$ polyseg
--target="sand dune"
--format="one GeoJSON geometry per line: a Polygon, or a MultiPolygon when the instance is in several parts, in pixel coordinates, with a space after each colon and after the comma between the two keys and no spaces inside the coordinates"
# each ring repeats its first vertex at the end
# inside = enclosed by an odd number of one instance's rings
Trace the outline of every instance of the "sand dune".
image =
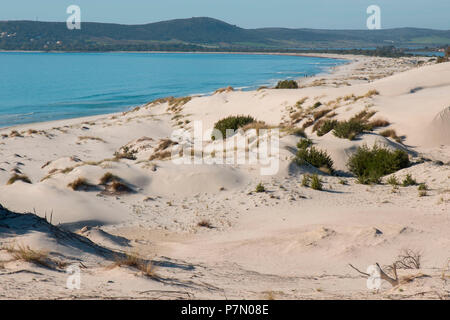
{"type": "MultiPolygon", "coordinates": [[[[327,74],[299,80],[300,90],[261,89],[256,91],[221,90],[210,96],[155,101],[124,113],[19,126],[0,130],[0,203],[11,211],[0,209],[0,294],[3,298],[74,298],[247,299],[357,298],[370,299],[449,298],[450,219],[450,63],[432,64],[422,57],[397,59],[348,56],[351,61],[327,74]],[[230,115],[249,115],[271,127],[280,128],[279,169],[274,175],[261,176],[262,164],[175,164],[169,158],[179,145],[172,139],[174,130],[184,129],[193,132],[196,121],[202,120],[203,148],[218,145],[205,133],[219,120],[230,115]],[[401,182],[408,174],[429,188],[421,194],[416,186],[394,188],[388,184],[362,185],[348,172],[347,161],[360,145],[376,145],[408,151],[412,165],[394,174],[401,182]],[[367,289],[365,279],[347,264],[352,264],[364,270],[375,263],[385,266],[393,263],[404,248],[422,253],[422,263],[419,269],[399,270],[403,282],[393,288],[387,281],[376,294],[367,289]],[[385,121],[383,126],[362,133],[352,140],[338,138],[330,131],[320,137],[314,127],[320,119],[347,121],[362,112],[371,113],[371,120],[385,121]],[[28,246],[33,250],[50,252],[49,259],[83,267],[81,289],[73,291],[65,287],[67,276],[63,267],[48,268],[15,258],[11,247],[28,246]],[[300,138],[292,133],[301,127],[317,148],[328,151],[338,175],[329,175],[311,166],[298,166],[294,160],[300,138]],[[323,192],[301,186],[306,173],[318,173],[323,184],[323,192]],[[139,254],[146,268],[116,264],[126,254],[139,254]],[[264,184],[265,192],[255,192],[259,183],[264,184]],[[396,134],[382,134],[387,129],[396,134]],[[154,265],[156,272],[146,272],[154,265]]],[[[228,156],[240,148],[225,148],[228,156]]],[[[262,142],[256,136],[249,148],[262,142]]]]}

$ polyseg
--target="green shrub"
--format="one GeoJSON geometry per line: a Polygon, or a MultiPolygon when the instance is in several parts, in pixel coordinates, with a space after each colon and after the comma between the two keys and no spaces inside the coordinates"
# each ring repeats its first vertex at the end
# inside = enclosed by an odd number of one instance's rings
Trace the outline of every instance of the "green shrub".
{"type": "Polygon", "coordinates": [[[393,175],[389,177],[387,181],[387,183],[393,186],[398,186],[399,184],[399,182],[396,176],[394,175],[393,175]]]}
{"type": "Polygon", "coordinates": [[[321,183],[320,179],[317,174],[313,174],[311,178],[311,187],[312,189],[321,191],[323,187],[322,186],[322,181],[321,183]]]}
{"type": "Polygon", "coordinates": [[[352,140],[359,134],[363,132],[363,131],[367,129],[367,127],[362,120],[361,120],[352,119],[348,121],[336,122],[338,123],[334,126],[333,133],[335,136],[340,138],[352,140]]]}
{"type": "Polygon", "coordinates": [[[322,136],[333,130],[338,123],[338,121],[336,120],[325,120],[320,126],[317,131],[317,135],[320,136],[322,136]]]}
{"type": "Polygon", "coordinates": [[[418,190],[420,191],[424,191],[428,190],[428,186],[424,183],[420,183],[422,184],[419,184],[418,190]]]}
{"type": "Polygon", "coordinates": [[[276,89],[298,89],[298,84],[296,81],[292,80],[286,80],[282,81],[279,81],[275,88],[276,89]]]}
{"type": "Polygon", "coordinates": [[[298,142],[297,147],[299,149],[306,149],[310,147],[313,143],[312,140],[308,139],[302,139],[298,142]]]}
{"type": "Polygon", "coordinates": [[[316,102],[313,106],[314,109],[320,107],[322,104],[320,101],[318,102],[316,102]]]}
{"type": "Polygon", "coordinates": [[[299,149],[296,156],[295,161],[298,165],[303,165],[307,163],[317,168],[324,168],[328,169],[330,173],[334,173],[333,161],[329,155],[325,151],[319,150],[312,146],[307,149],[299,149]]]}
{"type": "MultiPolygon", "coordinates": [[[[214,128],[220,132],[221,132],[223,138],[226,137],[226,131],[229,130],[236,130],[247,125],[256,121],[253,117],[249,116],[230,116],[228,117],[223,119],[215,123],[214,128]]],[[[213,140],[217,139],[216,138],[213,132],[212,139],[213,140]]]]}
{"type": "Polygon", "coordinates": [[[423,197],[427,196],[427,191],[425,190],[419,190],[419,197],[423,197]]]}
{"type": "Polygon", "coordinates": [[[255,191],[258,193],[262,193],[266,191],[264,185],[261,183],[259,183],[256,187],[255,191]]]}
{"type": "Polygon", "coordinates": [[[304,187],[309,187],[310,180],[310,176],[306,174],[304,175],[303,176],[301,184],[304,187]]]}
{"type": "Polygon", "coordinates": [[[418,183],[412,178],[411,174],[407,174],[402,182],[402,185],[405,187],[416,185],[418,183]]]}
{"type": "Polygon", "coordinates": [[[356,152],[349,158],[347,166],[352,173],[357,177],[359,182],[364,184],[377,183],[381,183],[381,177],[395,172],[401,169],[408,167],[410,163],[408,155],[405,151],[399,150],[392,151],[388,149],[380,147],[375,144],[371,150],[365,145],[358,148],[356,152]]]}

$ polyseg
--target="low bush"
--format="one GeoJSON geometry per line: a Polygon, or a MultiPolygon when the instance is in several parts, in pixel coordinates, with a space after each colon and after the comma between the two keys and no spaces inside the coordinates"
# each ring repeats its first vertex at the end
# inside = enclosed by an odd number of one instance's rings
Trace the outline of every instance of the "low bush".
{"type": "Polygon", "coordinates": [[[321,191],[323,188],[322,183],[318,175],[317,174],[313,174],[311,178],[311,187],[314,191],[315,190],[321,191]]]}
{"type": "Polygon", "coordinates": [[[353,140],[357,135],[361,133],[365,130],[367,129],[367,125],[363,122],[365,121],[354,119],[352,119],[348,121],[337,122],[334,127],[333,132],[333,134],[337,137],[345,139],[353,140]]]}
{"type": "Polygon", "coordinates": [[[417,185],[417,183],[414,178],[412,178],[411,174],[407,174],[402,182],[402,185],[405,187],[417,185]]]}
{"type": "Polygon", "coordinates": [[[295,158],[295,162],[299,165],[309,164],[317,168],[326,168],[330,173],[334,172],[333,164],[334,165],[333,161],[329,155],[325,151],[319,150],[314,147],[311,147],[306,149],[299,149],[295,158]]]}
{"type": "Polygon", "coordinates": [[[357,177],[359,182],[364,184],[379,183],[381,182],[381,177],[395,172],[401,169],[408,167],[410,163],[408,154],[405,151],[399,150],[392,151],[386,148],[380,147],[375,144],[371,150],[365,145],[358,148],[356,152],[349,158],[347,166],[352,173],[357,177]]]}
{"type": "Polygon", "coordinates": [[[396,176],[394,175],[390,176],[387,180],[387,183],[393,186],[398,186],[399,184],[399,182],[396,176]]]}
{"type": "Polygon", "coordinates": [[[420,183],[422,184],[419,184],[418,190],[420,191],[424,191],[428,190],[428,186],[424,183],[420,183]]]}
{"type": "Polygon", "coordinates": [[[309,187],[310,181],[310,176],[306,174],[304,175],[303,176],[301,184],[304,187],[309,187]]]}
{"type": "Polygon", "coordinates": [[[275,88],[276,89],[299,89],[298,84],[296,81],[292,80],[286,80],[282,81],[279,81],[275,88]]]}
{"type": "Polygon", "coordinates": [[[266,191],[264,185],[261,183],[259,183],[256,187],[255,191],[258,193],[262,193],[266,191]]]}
{"type": "Polygon", "coordinates": [[[304,149],[308,148],[313,144],[312,140],[308,139],[302,139],[298,142],[297,147],[299,149],[304,149]]]}
{"type": "Polygon", "coordinates": [[[326,134],[335,128],[338,123],[338,121],[336,120],[325,120],[319,127],[317,130],[317,134],[318,136],[322,136],[326,134]]]}
{"type": "MultiPolygon", "coordinates": [[[[223,119],[215,123],[214,128],[214,129],[219,131],[222,135],[222,139],[226,137],[226,131],[229,130],[236,130],[247,125],[256,121],[253,117],[249,116],[230,116],[228,117],[223,119]]],[[[212,139],[214,141],[217,137],[216,138],[213,132],[212,139]]]]}

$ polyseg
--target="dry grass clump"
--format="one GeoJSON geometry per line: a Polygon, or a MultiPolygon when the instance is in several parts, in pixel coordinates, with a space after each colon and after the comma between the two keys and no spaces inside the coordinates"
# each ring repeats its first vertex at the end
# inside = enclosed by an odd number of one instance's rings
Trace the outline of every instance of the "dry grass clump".
{"type": "Polygon", "coordinates": [[[36,130],[32,129],[29,129],[25,132],[29,135],[36,134],[40,133],[36,130]]]}
{"type": "MultiPolygon", "coordinates": [[[[214,94],[218,94],[226,92],[233,92],[234,90],[234,88],[230,86],[227,87],[223,88],[221,88],[217,89],[214,93],[214,94]]],[[[261,87],[260,89],[262,90],[261,87]]]]}
{"type": "Polygon", "coordinates": [[[267,124],[263,121],[257,121],[250,123],[241,128],[245,132],[249,130],[256,130],[256,131],[259,136],[259,131],[262,130],[268,130],[276,127],[272,126],[271,126],[267,124]]]}
{"type": "Polygon", "coordinates": [[[365,98],[369,98],[373,96],[381,94],[379,93],[380,92],[374,89],[370,90],[364,95],[365,98]]]}
{"type": "Polygon", "coordinates": [[[162,139],[158,145],[155,149],[155,152],[159,152],[167,149],[172,146],[177,145],[178,143],[173,141],[169,139],[162,139]]]}
{"type": "Polygon", "coordinates": [[[137,159],[136,155],[137,151],[135,150],[130,149],[130,147],[128,146],[124,146],[120,148],[119,151],[115,152],[114,157],[119,160],[120,159],[135,160],[137,159]]]}
{"type": "Polygon", "coordinates": [[[47,267],[51,267],[51,261],[49,258],[49,254],[47,251],[35,250],[32,249],[28,246],[18,244],[17,249],[14,245],[7,247],[3,247],[7,252],[11,254],[14,259],[17,260],[33,263],[42,266],[47,267]]]}
{"type": "Polygon", "coordinates": [[[370,111],[366,109],[365,109],[353,116],[350,120],[365,122],[369,121],[376,113],[376,111],[370,111]]]}
{"type": "Polygon", "coordinates": [[[168,111],[171,111],[176,113],[180,112],[182,107],[190,101],[192,100],[192,97],[188,96],[186,97],[174,98],[172,97],[169,101],[169,106],[168,111]]]}
{"type": "Polygon", "coordinates": [[[102,138],[90,136],[80,136],[77,138],[81,141],[89,140],[102,142],[105,143],[107,143],[102,138]]]}
{"type": "Polygon", "coordinates": [[[398,136],[395,130],[391,129],[388,129],[381,132],[380,133],[381,136],[388,138],[390,138],[399,143],[402,143],[402,138],[398,136]]]}
{"type": "Polygon", "coordinates": [[[14,130],[9,134],[9,137],[23,137],[18,131],[14,130]]]}
{"type": "Polygon", "coordinates": [[[95,187],[94,185],[88,182],[85,178],[81,177],[80,177],[75,180],[67,185],[67,187],[68,187],[75,191],[86,191],[95,187]]]}
{"type": "Polygon", "coordinates": [[[309,127],[314,124],[314,120],[313,119],[309,119],[303,124],[302,128],[303,126],[303,129],[305,129],[309,127]]]}
{"type": "Polygon", "coordinates": [[[345,101],[354,100],[356,99],[356,96],[353,94],[349,95],[347,95],[342,98],[344,102],[345,101]]]}
{"type": "Polygon", "coordinates": [[[197,226],[205,228],[212,229],[213,227],[210,221],[205,219],[204,219],[199,222],[198,222],[197,226]]]}
{"type": "Polygon", "coordinates": [[[111,173],[112,172],[107,172],[102,176],[100,180],[99,185],[106,185],[111,182],[115,180],[119,180],[121,178],[119,178],[111,173]]]}
{"type": "Polygon", "coordinates": [[[382,119],[376,119],[369,122],[369,127],[373,129],[375,128],[386,127],[390,125],[390,122],[386,120],[382,119]]]}
{"type": "Polygon", "coordinates": [[[118,180],[113,180],[111,183],[106,186],[106,190],[111,192],[112,193],[117,194],[130,193],[134,191],[129,187],[129,186],[122,182],[118,180]]]}
{"type": "Polygon", "coordinates": [[[308,101],[308,97],[305,97],[296,102],[295,107],[299,108],[303,107],[302,106],[306,101],[307,99],[308,101]]]}
{"type": "Polygon", "coordinates": [[[17,181],[21,181],[25,183],[31,184],[32,183],[30,179],[25,175],[19,175],[15,173],[16,174],[13,174],[7,182],[6,185],[11,185],[17,181]]]}
{"type": "Polygon", "coordinates": [[[318,111],[313,113],[313,117],[315,121],[316,121],[321,118],[333,110],[329,109],[323,109],[325,110],[318,111]]]}
{"type": "Polygon", "coordinates": [[[298,112],[294,112],[289,115],[291,120],[291,123],[295,124],[303,120],[304,116],[304,112],[302,111],[296,111],[298,112]]]}
{"type": "Polygon", "coordinates": [[[165,160],[171,157],[172,156],[172,152],[168,150],[164,151],[157,152],[155,153],[150,156],[149,161],[160,160],[165,160]]]}
{"type": "Polygon", "coordinates": [[[151,261],[147,261],[139,256],[137,253],[127,253],[121,257],[116,257],[116,261],[108,268],[120,267],[125,266],[129,267],[134,268],[140,271],[145,275],[151,278],[157,278],[156,269],[155,265],[151,261]]]}
{"type": "Polygon", "coordinates": [[[153,101],[147,104],[148,106],[152,105],[168,103],[169,106],[168,111],[176,113],[180,112],[182,107],[183,106],[187,103],[193,99],[189,96],[176,98],[172,96],[169,97],[161,98],[160,98],[153,101]]]}
{"type": "Polygon", "coordinates": [[[288,135],[294,135],[300,137],[306,138],[306,134],[304,129],[299,127],[296,127],[292,125],[280,125],[281,128],[280,128],[282,132],[284,132],[288,135]]]}
{"type": "Polygon", "coordinates": [[[110,172],[107,172],[100,178],[99,185],[105,186],[105,190],[112,194],[118,194],[129,193],[133,192],[132,188],[129,187],[122,179],[115,175],[110,172]]]}
{"type": "Polygon", "coordinates": [[[163,141],[162,139],[156,148],[155,147],[154,153],[150,156],[149,160],[151,161],[156,160],[165,160],[171,157],[173,153],[169,150],[167,150],[168,148],[178,144],[178,143],[173,141],[169,139],[163,139],[163,141]]]}

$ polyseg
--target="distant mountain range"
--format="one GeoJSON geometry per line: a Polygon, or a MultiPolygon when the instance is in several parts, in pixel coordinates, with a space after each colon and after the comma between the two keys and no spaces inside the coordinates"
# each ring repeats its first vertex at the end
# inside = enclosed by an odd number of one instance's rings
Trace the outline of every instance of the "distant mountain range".
{"type": "Polygon", "coordinates": [[[338,48],[367,48],[385,46],[408,47],[441,46],[450,45],[450,31],[412,28],[404,28],[377,30],[335,30],[271,28],[246,29],[211,18],[191,18],[166,21],[141,25],[127,25],[103,23],[82,23],[82,30],[68,30],[65,22],[9,21],[0,21],[0,50],[112,51],[139,51],[143,50],[172,51],[292,51],[310,48],[316,49],[325,48],[329,49],[338,48]]]}

